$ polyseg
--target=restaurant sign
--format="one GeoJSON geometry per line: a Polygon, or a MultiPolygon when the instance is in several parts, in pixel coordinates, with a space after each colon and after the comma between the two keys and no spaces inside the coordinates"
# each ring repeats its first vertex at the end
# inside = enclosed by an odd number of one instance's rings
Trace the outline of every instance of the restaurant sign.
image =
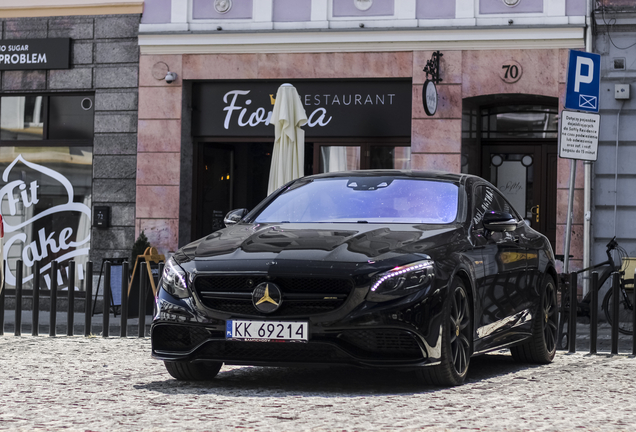
{"type": "Polygon", "coordinates": [[[308,118],[307,124],[304,128],[307,137],[336,137],[411,136],[411,124],[412,85],[410,80],[322,80],[300,81],[243,81],[195,83],[193,87],[193,122],[192,127],[194,136],[274,136],[274,128],[270,121],[277,91],[281,84],[288,82],[296,87],[308,118]]]}
{"type": "Polygon", "coordinates": [[[46,69],[66,69],[70,68],[70,38],[54,38],[50,39],[34,39],[8,40],[0,41],[0,70],[23,70],[46,69]]]}

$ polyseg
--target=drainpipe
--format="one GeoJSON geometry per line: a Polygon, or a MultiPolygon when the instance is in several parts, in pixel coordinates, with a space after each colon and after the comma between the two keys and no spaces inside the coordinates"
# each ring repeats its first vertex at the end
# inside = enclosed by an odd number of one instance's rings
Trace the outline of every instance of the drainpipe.
{"type": "MultiPolygon", "coordinates": [[[[588,268],[591,264],[591,200],[592,178],[592,161],[584,161],[584,211],[583,234],[583,268],[588,268]]],[[[592,26],[593,0],[587,0],[586,23],[585,44],[586,52],[592,52],[593,47],[592,34],[592,26]]],[[[585,277],[583,280],[583,295],[587,294],[589,290],[589,278],[585,277]]]]}

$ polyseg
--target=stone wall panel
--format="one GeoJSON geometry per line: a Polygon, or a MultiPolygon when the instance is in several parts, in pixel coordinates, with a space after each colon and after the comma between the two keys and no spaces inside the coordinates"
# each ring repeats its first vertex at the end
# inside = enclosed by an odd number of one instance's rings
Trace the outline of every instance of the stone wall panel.
{"type": "Polygon", "coordinates": [[[132,15],[128,16],[106,17],[98,17],[95,21],[95,37],[99,39],[122,38],[133,38],[137,37],[138,29],[140,20],[138,15],[132,15]]]}
{"type": "Polygon", "coordinates": [[[135,179],[136,165],[136,157],[132,156],[117,156],[109,155],[105,156],[99,155],[95,155],[93,161],[93,175],[95,179],[135,179]]]}
{"type": "Polygon", "coordinates": [[[139,48],[136,41],[118,41],[114,42],[97,42],[95,45],[95,59],[96,63],[129,63],[138,62],[139,58],[139,48]]]}
{"type": "Polygon", "coordinates": [[[130,89],[132,90],[120,91],[98,91],[95,95],[95,111],[133,111],[137,109],[138,102],[137,91],[130,89]]]}
{"type": "Polygon", "coordinates": [[[70,38],[74,40],[87,39],[93,39],[94,35],[94,19],[87,17],[56,17],[49,20],[48,27],[48,38],[70,38]]]}
{"type": "Polygon", "coordinates": [[[129,134],[96,134],[94,140],[94,155],[136,155],[137,149],[136,134],[131,133],[129,134]]]}
{"type": "Polygon", "coordinates": [[[119,112],[115,113],[107,112],[95,112],[95,133],[115,133],[119,132],[123,133],[130,132],[128,133],[136,132],[137,128],[137,113],[125,113],[119,112]]]}
{"type": "Polygon", "coordinates": [[[138,87],[138,66],[129,66],[111,67],[99,67],[95,68],[95,88],[134,88],[138,87]]]}
{"type": "Polygon", "coordinates": [[[48,88],[55,90],[69,90],[82,89],[80,90],[92,89],[92,79],[93,77],[92,68],[77,68],[73,69],[51,70],[49,72],[48,88]]]}
{"type": "Polygon", "coordinates": [[[116,202],[122,203],[127,202],[135,202],[135,179],[93,179],[93,203],[116,202]]]}
{"type": "Polygon", "coordinates": [[[19,70],[12,70],[10,71],[4,71],[2,81],[2,90],[22,90],[26,91],[33,90],[45,90],[47,85],[46,80],[46,71],[40,70],[27,70],[23,71],[19,70]]]}

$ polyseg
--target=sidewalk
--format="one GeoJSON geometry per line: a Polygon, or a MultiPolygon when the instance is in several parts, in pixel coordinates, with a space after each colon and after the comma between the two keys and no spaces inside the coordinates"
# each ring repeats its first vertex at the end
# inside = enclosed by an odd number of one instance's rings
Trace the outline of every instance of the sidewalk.
{"type": "Polygon", "coordinates": [[[256,431],[459,431],[636,431],[636,359],[630,355],[600,355],[557,353],[553,363],[545,365],[515,363],[507,350],[473,358],[466,383],[462,386],[450,388],[429,387],[418,382],[412,372],[344,367],[306,368],[224,366],[214,380],[207,382],[180,382],[170,377],[161,362],[150,359],[150,340],[137,338],[0,336],[0,430],[22,431],[43,430],[88,431],[256,431]]]}

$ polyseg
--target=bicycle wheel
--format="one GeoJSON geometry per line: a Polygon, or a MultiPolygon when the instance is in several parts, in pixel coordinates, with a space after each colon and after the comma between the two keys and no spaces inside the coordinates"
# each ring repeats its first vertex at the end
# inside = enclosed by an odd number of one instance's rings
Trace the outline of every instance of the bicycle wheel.
{"type": "MultiPolygon", "coordinates": [[[[628,297],[632,295],[632,292],[626,294],[625,289],[621,286],[619,303],[618,322],[618,332],[628,335],[633,335],[633,308],[632,299],[628,297]]],[[[605,296],[603,302],[603,309],[607,320],[612,326],[614,322],[612,315],[613,291],[611,288],[605,296]]]]}

